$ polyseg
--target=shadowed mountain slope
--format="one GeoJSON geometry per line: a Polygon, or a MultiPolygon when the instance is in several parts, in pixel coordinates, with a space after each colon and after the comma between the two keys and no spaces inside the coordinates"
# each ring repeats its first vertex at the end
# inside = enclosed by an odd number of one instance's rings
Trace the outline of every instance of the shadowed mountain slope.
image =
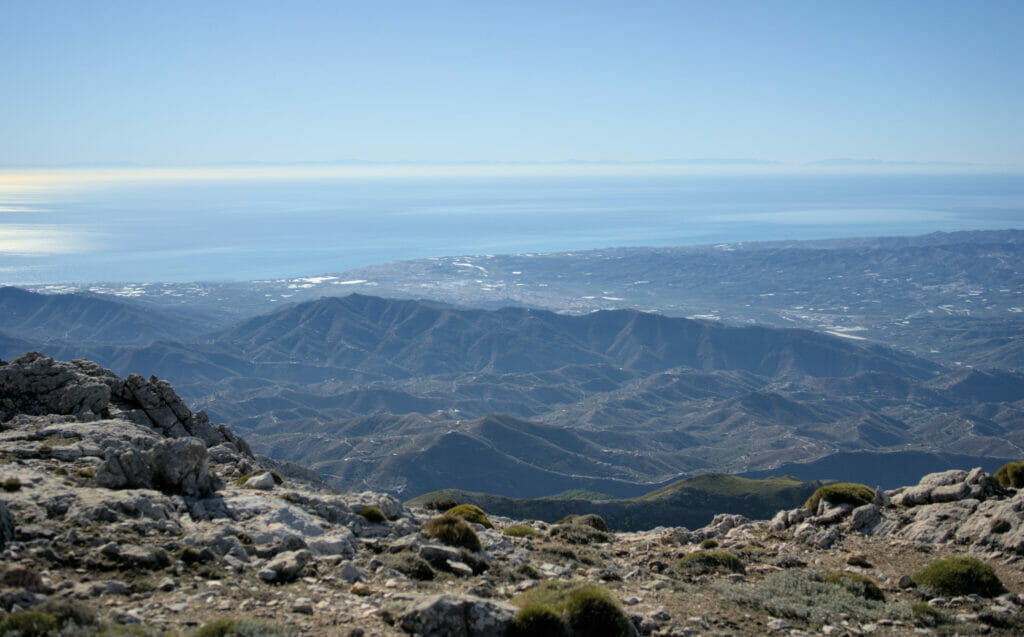
{"type": "Polygon", "coordinates": [[[0,287],[0,326],[9,333],[27,339],[46,342],[55,341],[82,344],[138,345],[160,340],[176,340],[193,338],[214,328],[214,323],[195,317],[133,304],[127,301],[83,293],[69,294],[39,294],[14,287],[0,287]]]}

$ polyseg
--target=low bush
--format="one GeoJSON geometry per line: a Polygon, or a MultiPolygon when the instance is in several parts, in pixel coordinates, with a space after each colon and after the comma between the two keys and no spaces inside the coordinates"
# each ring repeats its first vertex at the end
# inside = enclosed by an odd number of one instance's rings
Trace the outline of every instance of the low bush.
{"type": "Polygon", "coordinates": [[[535,537],[541,535],[541,533],[532,527],[525,525],[513,525],[515,526],[510,526],[504,529],[504,534],[514,537],[535,537]]]}
{"type": "Polygon", "coordinates": [[[16,635],[20,637],[45,637],[57,632],[59,625],[58,619],[53,614],[38,610],[24,610],[10,614],[0,622],[0,635],[16,635]]]}
{"type": "Polygon", "coordinates": [[[429,501],[424,504],[424,508],[428,510],[432,510],[440,512],[445,512],[454,507],[457,506],[457,502],[453,499],[449,497],[444,497],[429,501]]]}
{"type": "Polygon", "coordinates": [[[701,549],[711,549],[719,547],[719,542],[713,538],[705,538],[700,544],[701,549]]]}
{"type": "Polygon", "coordinates": [[[577,516],[570,521],[571,524],[576,525],[586,526],[605,533],[609,532],[609,529],[606,523],[601,516],[594,514],[588,514],[581,516],[577,516]]]}
{"type": "Polygon", "coordinates": [[[991,567],[987,563],[975,558],[963,556],[937,560],[912,576],[914,583],[928,594],[951,596],[975,594],[985,597],[993,597],[1005,592],[1005,588],[991,567]]]}
{"type": "Polygon", "coordinates": [[[515,573],[529,579],[540,580],[543,576],[535,567],[528,563],[524,563],[517,565],[514,569],[515,573]]]}
{"type": "Polygon", "coordinates": [[[433,518],[424,525],[424,534],[429,538],[436,539],[448,545],[467,549],[473,551],[480,551],[482,547],[477,535],[465,520],[459,517],[446,514],[433,518]]]}
{"type": "Polygon", "coordinates": [[[550,532],[551,538],[556,538],[567,543],[580,545],[596,543],[608,543],[614,541],[614,536],[610,533],[604,532],[584,524],[579,524],[572,523],[568,524],[557,525],[551,528],[550,532]]]}
{"type": "Polygon", "coordinates": [[[873,501],[875,493],[873,489],[862,484],[852,483],[836,483],[823,486],[816,490],[805,503],[804,507],[813,514],[817,511],[820,500],[826,500],[834,505],[841,504],[849,504],[855,507],[867,504],[873,501]]]}
{"type": "Polygon", "coordinates": [[[680,569],[691,572],[696,571],[702,573],[721,571],[727,571],[741,573],[745,571],[743,563],[738,557],[729,551],[715,550],[701,550],[683,556],[678,563],[680,569]]]}
{"type": "Polygon", "coordinates": [[[915,624],[921,627],[930,628],[948,622],[949,618],[942,611],[923,602],[912,604],[911,609],[915,624]]]}
{"type": "Polygon", "coordinates": [[[275,637],[282,636],[287,634],[262,622],[254,620],[229,618],[220,618],[208,622],[199,628],[197,637],[275,637]]]}
{"type": "Polygon", "coordinates": [[[873,622],[884,618],[909,622],[913,618],[908,604],[900,603],[894,604],[869,599],[854,593],[842,586],[826,582],[825,575],[817,571],[801,569],[793,569],[770,574],[756,584],[735,583],[726,581],[713,582],[710,587],[741,604],[761,609],[775,617],[805,621],[815,624],[835,624],[845,620],[861,622],[873,622]]]}
{"type": "Polygon", "coordinates": [[[517,615],[512,634],[521,636],[530,635],[569,635],[573,637],[620,637],[633,634],[632,627],[628,618],[617,601],[608,590],[599,585],[585,582],[552,581],[545,581],[512,601],[521,609],[517,615]]]}
{"type": "Polygon", "coordinates": [[[412,579],[423,581],[430,581],[434,579],[435,573],[428,562],[412,552],[405,551],[400,553],[383,555],[380,559],[385,566],[394,569],[412,579]]]}
{"type": "Polygon", "coordinates": [[[557,525],[567,524],[580,517],[579,515],[575,514],[568,514],[554,523],[557,525]]]}
{"type": "Polygon", "coordinates": [[[5,491],[10,492],[14,492],[20,490],[22,486],[20,479],[16,477],[10,477],[3,480],[2,487],[5,491]]]}
{"type": "Polygon", "coordinates": [[[98,624],[97,612],[94,608],[83,602],[75,599],[52,596],[34,609],[53,615],[61,626],[71,624],[79,627],[94,626],[98,624]]]}
{"type": "Polygon", "coordinates": [[[1024,487],[1024,461],[1009,462],[1005,464],[996,471],[995,477],[1001,486],[1005,487],[1020,488],[1024,487]]]}
{"type": "Polygon", "coordinates": [[[546,606],[532,605],[523,608],[516,614],[513,626],[509,633],[509,637],[569,637],[566,625],[558,613],[546,606]]]}
{"type": "Polygon", "coordinates": [[[386,517],[380,508],[375,506],[369,505],[361,508],[357,513],[369,522],[377,524],[385,521],[386,517]]]}
{"type": "Polygon", "coordinates": [[[476,506],[471,504],[462,504],[447,510],[446,514],[457,516],[469,522],[479,524],[487,528],[493,529],[494,527],[483,510],[476,506]]]}
{"type": "Polygon", "coordinates": [[[828,583],[840,586],[855,595],[869,600],[884,601],[885,599],[884,593],[874,580],[864,575],[843,571],[835,571],[830,573],[826,576],[825,581],[828,583]]]}

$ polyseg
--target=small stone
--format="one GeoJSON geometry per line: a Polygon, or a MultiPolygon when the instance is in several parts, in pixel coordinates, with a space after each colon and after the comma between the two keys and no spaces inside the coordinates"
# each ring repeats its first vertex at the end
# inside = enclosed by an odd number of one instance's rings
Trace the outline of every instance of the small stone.
{"type": "Polygon", "coordinates": [[[790,627],[790,624],[784,620],[780,619],[774,619],[769,622],[768,626],[770,630],[774,631],[778,630],[782,630],[790,627]]]}
{"type": "Polygon", "coordinates": [[[372,595],[376,592],[373,588],[366,584],[361,582],[357,582],[350,587],[350,592],[355,595],[364,596],[368,596],[372,595]]]}
{"type": "Polygon", "coordinates": [[[368,576],[367,572],[351,562],[346,562],[341,565],[340,571],[340,575],[343,580],[350,583],[360,582],[365,580],[368,576]]]}
{"type": "Polygon", "coordinates": [[[948,604],[947,600],[943,598],[933,598],[927,602],[929,606],[942,608],[947,606],[948,604]]]}
{"type": "Polygon", "coordinates": [[[907,589],[915,587],[915,583],[910,575],[903,575],[899,578],[897,586],[901,589],[907,589]]]}
{"type": "Polygon", "coordinates": [[[292,612],[300,614],[312,615],[314,611],[313,605],[309,599],[305,598],[297,598],[292,605],[292,612]]]}
{"type": "Polygon", "coordinates": [[[446,563],[451,572],[457,576],[465,577],[469,577],[473,575],[472,568],[460,561],[453,561],[449,560],[446,563]]]}
{"type": "Polygon", "coordinates": [[[262,472],[249,478],[243,485],[247,488],[261,490],[271,490],[275,487],[275,482],[271,473],[269,472],[262,472]]]}
{"type": "Polygon", "coordinates": [[[622,603],[626,605],[635,605],[641,602],[640,598],[634,596],[630,596],[623,599],[622,603]]]}
{"type": "Polygon", "coordinates": [[[160,581],[157,586],[158,590],[165,592],[169,592],[174,590],[177,587],[178,583],[175,579],[168,577],[160,581]]]}

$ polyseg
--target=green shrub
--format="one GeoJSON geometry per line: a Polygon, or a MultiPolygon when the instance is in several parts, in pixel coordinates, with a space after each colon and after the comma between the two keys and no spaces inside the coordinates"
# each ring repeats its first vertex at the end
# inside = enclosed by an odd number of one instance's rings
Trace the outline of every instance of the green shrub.
{"type": "Polygon", "coordinates": [[[856,507],[873,502],[875,491],[863,484],[851,483],[835,483],[823,486],[816,490],[803,506],[812,513],[816,512],[820,501],[825,500],[835,505],[845,503],[856,507]]]}
{"type": "Polygon", "coordinates": [[[1010,462],[1005,464],[996,471],[995,477],[1001,486],[1005,487],[1020,488],[1024,487],[1024,461],[1010,462]]]}
{"type": "Polygon", "coordinates": [[[482,548],[478,537],[466,521],[459,517],[446,514],[433,518],[424,525],[424,534],[429,538],[437,539],[448,545],[468,549],[472,551],[478,551],[482,548]]]}
{"type": "Polygon", "coordinates": [[[358,512],[358,514],[371,523],[381,523],[387,519],[381,509],[375,506],[369,505],[361,508],[358,512]]]}
{"type": "Polygon", "coordinates": [[[547,581],[512,600],[521,609],[516,617],[516,628],[512,634],[525,635],[582,635],[597,637],[617,637],[631,635],[632,628],[628,618],[617,601],[608,590],[599,585],[585,582],[547,581]],[[555,617],[563,624],[560,632],[554,623],[555,617]],[[526,627],[536,627],[537,633],[523,631],[526,627]]]}
{"type": "Polygon", "coordinates": [[[527,525],[513,525],[504,529],[504,534],[515,537],[535,537],[541,535],[539,531],[527,525]]]}
{"type": "Polygon", "coordinates": [[[486,528],[493,529],[494,527],[483,510],[476,506],[471,504],[463,504],[450,508],[445,514],[452,515],[462,518],[468,522],[479,524],[486,528]]]}
{"type": "Polygon", "coordinates": [[[565,624],[559,614],[547,606],[539,605],[531,605],[523,608],[516,614],[512,629],[508,632],[508,637],[568,637],[568,632],[565,624]]]}
{"type": "Polygon", "coordinates": [[[622,610],[617,600],[605,588],[595,585],[581,587],[571,596],[566,605],[567,623],[572,632],[579,635],[612,637],[631,634],[629,619],[622,610]]]}
{"type": "Polygon", "coordinates": [[[829,583],[840,586],[853,594],[868,600],[885,601],[884,593],[874,580],[869,577],[860,574],[843,571],[835,571],[828,574],[824,580],[829,583]]]}
{"type": "Polygon", "coordinates": [[[2,487],[5,491],[10,492],[14,492],[20,490],[22,486],[20,479],[16,477],[11,477],[3,480],[2,487]]]}
{"type": "Polygon", "coordinates": [[[38,610],[24,610],[10,614],[0,622],[0,635],[16,635],[20,637],[44,637],[53,634],[57,631],[59,624],[58,620],[53,614],[38,610]]]}
{"type": "Polygon", "coordinates": [[[963,556],[937,560],[912,576],[913,582],[930,594],[953,596],[976,594],[986,597],[993,597],[1005,592],[1005,588],[991,567],[986,563],[975,558],[963,556]]]}
{"type": "Polygon", "coordinates": [[[569,514],[554,523],[557,525],[567,524],[580,517],[579,515],[575,514],[569,514]]]}
{"type": "Polygon", "coordinates": [[[728,571],[740,573],[745,571],[743,563],[737,556],[730,552],[719,550],[701,550],[683,556],[678,563],[679,568],[686,571],[695,571],[703,573],[718,571],[728,571]]]}
{"type": "Polygon", "coordinates": [[[713,538],[705,538],[700,544],[701,549],[711,549],[719,547],[719,542],[713,538]]]}

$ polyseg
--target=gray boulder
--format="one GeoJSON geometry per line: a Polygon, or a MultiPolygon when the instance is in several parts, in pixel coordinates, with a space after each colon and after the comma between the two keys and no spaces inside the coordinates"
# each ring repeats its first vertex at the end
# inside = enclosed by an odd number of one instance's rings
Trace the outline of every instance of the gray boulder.
{"type": "Polygon", "coordinates": [[[279,583],[286,583],[292,581],[298,577],[302,570],[313,558],[309,550],[290,551],[279,554],[258,572],[258,576],[266,582],[279,583]]]}
{"type": "Polygon", "coordinates": [[[99,486],[113,489],[128,488],[152,488],[168,493],[179,493],[184,495],[198,497],[211,495],[219,485],[209,471],[209,459],[206,447],[198,438],[188,438],[154,440],[148,450],[143,450],[129,443],[107,451],[107,457],[97,470],[96,481],[99,486]]]}
{"type": "Polygon", "coordinates": [[[399,618],[398,623],[406,632],[425,637],[488,637],[505,634],[512,625],[517,609],[510,604],[467,595],[438,595],[424,598],[412,603],[399,618]]]}

